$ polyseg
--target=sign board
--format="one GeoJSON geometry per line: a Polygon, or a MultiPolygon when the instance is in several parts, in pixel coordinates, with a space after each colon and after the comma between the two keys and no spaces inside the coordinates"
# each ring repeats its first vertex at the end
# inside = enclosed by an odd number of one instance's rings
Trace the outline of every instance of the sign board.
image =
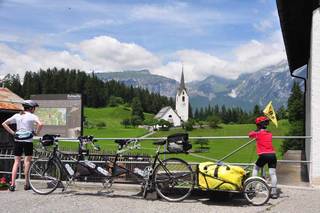
{"type": "Polygon", "coordinates": [[[75,138],[82,134],[82,121],[83,115],[82,103],[80,94],[43,94],[39,95],[32,95],[30,99],[37,101],[39,105],[35,113],[40,119],[43,122],[44,126],[41,132],[41,135],[48,134],[58,134],[64,137],[75,138]]]}

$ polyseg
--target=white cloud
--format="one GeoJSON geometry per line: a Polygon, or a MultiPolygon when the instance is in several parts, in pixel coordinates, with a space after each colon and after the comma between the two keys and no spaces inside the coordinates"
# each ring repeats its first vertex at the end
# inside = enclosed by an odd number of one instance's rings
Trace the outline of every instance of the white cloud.
{"type": "Polygon", "coordinates": [[[110,19],[102,20],[98,19],[94,19],[84,23],[79,26],[75,26],[68,29],[63,32],[64,33],[68,33],[80,31],[86,29],[94,28],[98,27],[114,25],[121,24],[119,23],[121,22],[110,19]]]}
{"type": "Polygon", "coordinates": [[[61,51],[54,51],[41,48],[31,48],[24,52],[18,51],[4,44],[0,44],[0,75],[11,73],[18,73],[23,75],[26,70],[37,71],[41,68],[46,69],[51,67],[66,68],[73,68],[83,70],[90,72],[93,70],[98,71],[113,71],[132,70],[149,69],[152,73],[165,76],[179,80],[183,63],[186,81],[200,80],[210,75],[214,75],[229,78],[237,78],[241,73],[248,72],[254,72],[267,66],[276,64],[286,58],[282,41],[281,32],[277,31],[272,34],[269,39],[262,41],[252,40],[238,47],[232,52],[233,60],[225,60],[211,54],[196,50],[180,50],[165,56],[166,62],[162,61],[159,56],[134,43],[127,43],[119,41],[114,38],[106,36],[101,36],[86,40],[79,43],[68,44],[65,50],[61,51]]]}
{"type": "Polygon", "coordinates": [[[147,68],[152,68],[160,65],[159,59],[154,55],[143,48],[133,43],[122,43],[112,37],[103,36],[83,41],[77,44],[69,44],[68,49],[61,51],[52,51],[41,48],[31,48],[24,52],[20,52],[4,44],[0,44],[0,74],[2,75],[12,73],[23,75],[25,71],[29,70],[34,71],[38,71],[40,68],[45,69],[52,67],[63,68],[72,68],[84,70],[89,72],[93,70],[100,71],[110,71],[133,70],[147,68]]]}
{"type": "Polygon", "coordinates": [[[0,33],[0,41],[9,42],[18,42],[18,38],[19,40],[18,36],[10,34],[2,33],[0,33]]]}
{"type": "Polygon", "coordinates": [[[248,73],[258,71],[258,70],[268,66],[277,64],[287,58],[284,49],[282,41],[281,32],[275,31],[268,40],[262,41],[252,40],[240,46],[233,51],[234,60],[226,61],[214,55],[194,50],[184,50],[176,52],[174,60],[168,62],[167,64],[153,70],[153,73],[171,77],[179,81],[182,63],[184,64],[185,77],[186,81],[199,80],[211,75],[214,75],[222,77],[235,79],[242,73],[248,73]]]}
{"type": "Polygon", "coordinates": [[[98,66],[98,69],[107,71],[118,70],[125,70],[147,68],[151,68],[155,66],[159,66],[160,62],[159,59],[150,52],[138,45],[133,43],[123,43],[111,37],[105,36],[100,36],[92,39],[83,41],[78,44],[72,44],[68,45],[75,51],[78,51],[83,55],[85,59],[98,66]]]}
{"type": "Polygon", "coordinates": [[[273,24],[272,20],[266,19],[265,20],[261,20],[259,23],[255,23],[254,26],[254,28],[258,30],[258,31],[265,32],[268,30],[272,29],[274,25],[273,24]]]}

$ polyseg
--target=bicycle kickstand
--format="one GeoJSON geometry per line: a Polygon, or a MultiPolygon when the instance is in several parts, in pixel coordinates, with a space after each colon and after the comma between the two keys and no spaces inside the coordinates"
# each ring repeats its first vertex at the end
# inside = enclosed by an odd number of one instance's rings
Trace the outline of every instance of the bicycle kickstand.
{"type": "Polygon", "coordinates": [[[73,179],[68,179],[70,180],[67,180],[65,185],[64,186],[61,180],[60,183],[61,183],[63,187],[62,188],[62,192],[65,192],[69,186],[73,183],[73,179]]]}

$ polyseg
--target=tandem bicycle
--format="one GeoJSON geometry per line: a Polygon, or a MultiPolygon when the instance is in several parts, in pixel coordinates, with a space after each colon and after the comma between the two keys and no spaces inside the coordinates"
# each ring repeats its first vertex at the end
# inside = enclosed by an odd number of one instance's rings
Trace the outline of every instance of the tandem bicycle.
{"type": "Polygon", "coordinates": [[[91,144],[95,149],[99,150],[99,146],[95,144],[96,140],[91,136],[79,136],[79,151],[77,159],[72,159],[75,165],[75,170],[68,164],[64,164],[59,156],[61,153],[58,148],[59,144],[58,135],[46,135],[39,139],[43,147],[53,146],[53,149],[48,158],[41,158],[33,162],[30,168],[28,176],[31,188],[36,193],[45,195],[53,192],[61,185],[63,191],[74,181],[80,178],[82,173],[78,171],[78,168],[84,167],[90,172],[85,175],[93,175],[99,177],[102,183],[104,188],[111,188],[115,179],[124,174],[131,174],[141,183],[142,189],[142,194],[145,199],[147,192],[156,191],[159,196],[168,201],[173,202],[182,201],[190,195],[195,185],[195,176],[190,165],[180,158],[167,158],[163,160],[159,157],[164,154],[179,153],[183,153],[187,154],[189,149],[191,149],[191,145],[188,141],[188,134],[182,133],[178,133],[167,137],[168,138],[152,143],[158,147],[152,163],[143,170],[136,168],[133,171],[117,163],[119,158],[123,153],[133,149],[140,149],[140,144],[138,139],[123,139],[113,141],[118,145],[118,149],[113,159],[107,156],[105,160],[107,166],[103,168],[90,161],[84,159],[84,155],[88,154],[87,150],[83,148],[85,144],[91,144]],[[63,185],[62,175],[66,175],[66,186],[63,185]],[[163,145],[167,146],[165,151],[160,151],[163,145]]]}

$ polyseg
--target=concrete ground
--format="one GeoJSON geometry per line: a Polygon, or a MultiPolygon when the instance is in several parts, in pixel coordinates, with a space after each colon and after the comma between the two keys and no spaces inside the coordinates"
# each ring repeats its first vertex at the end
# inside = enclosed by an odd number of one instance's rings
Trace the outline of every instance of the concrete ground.
{"type": "Polygon", "coordinates": [[[97,192],[99,187],[95,185],[90,185],[78,183],[71,187],[65,192],[61,193],[61,188],[49,195],[40,195],[36,194],[32,191],[24,191],[22,183],[20,183],[15,192],[5,191],[0,191],[1,208],[0,212],[13,212],[17,213],[22,212],[42,213],[51,212],[103,212],[122,213],[126,212],[133,213],[145,213],[159,212],[163,213],[204,212],[217,212],[221,213],[226,212],[234,212],[238,213],[247,212],[319,212],[320,206],[320,189],[291,187],[280,186],[281,190],[280,198],[274,200],[270,200],[266,205],[257,207],[249,205],[241,196],[235,196],[231,197],[217,193],[211,194],[201,193],[203,194],[196,193],[183,202],[177,203],[171,203],[159,199],[155,200],[146,200],[136,195],[139,191],[139,186],[120,184],[113,186],[113,193],[97,192]]]}

